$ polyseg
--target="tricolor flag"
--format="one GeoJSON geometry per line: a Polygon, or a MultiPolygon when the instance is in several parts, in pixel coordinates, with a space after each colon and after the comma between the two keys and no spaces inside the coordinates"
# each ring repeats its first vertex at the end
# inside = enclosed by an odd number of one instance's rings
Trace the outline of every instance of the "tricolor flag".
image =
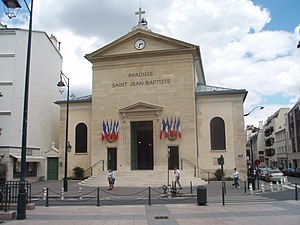
{"type": "Polygon", "coordinates": [[[159,136],[161,140],[165,129],[165,122],[163,118],[161,125],[160,133],[159,136]]]}
{"type": "Polygon", "coordinates": [[[119,132],[119,121],[117,121],[115,127],[115,139],[118,140],[119,132]]]}
{"type": "Polygon", "coordinates": [[[171,116],[170,132],[170,137],[173,137],[174,135],[174,129],[173,120],[171,116]]]}
{"type": "Polygon", "coordinates": [[[106,122],[106,130],[105,137],[108,138],[109,134],[109,128],[108,119],[106,122]]]}
{"type": "Polygon", "coordinates": [[[177,126],[177,122],[176,117],[175,115],[174,127],[173,131],[174,129],[174,137],[178,138],[177,137],[177,130],[178,132],[177,126]]]}
{"type": "Polygon", "coordinates": [[[177,126],[178,137],[181,138],[182,138],[182,133],[181,128],[180,117],[178,117],[177,126]]]}
{"type": "Polygon", "coordinates": [[[114,126],[112,120],[111,121],[110,125],[109,134],[110,138],[113,139],[114,126]]]}
{"type": "Polygon", "coordinates": [[[165,138],[168,137],[169,133],[169,126],[168,117],[165,125],[165,138]]]}
{"type": "Polygon", "coordinates": [[[106,135],[106,126],[104,121],[103,120],[102,127],[102,136],[101,137],[102,141],[105,139],[106,135]]]}

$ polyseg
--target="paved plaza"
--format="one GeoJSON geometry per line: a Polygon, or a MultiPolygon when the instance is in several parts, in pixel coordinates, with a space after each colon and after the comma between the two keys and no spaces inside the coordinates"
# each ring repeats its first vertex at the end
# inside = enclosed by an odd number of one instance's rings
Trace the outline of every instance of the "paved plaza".
{"type": "Polygon", "coordinates": [[[173,224],[188,225],[199,225],[203,224],[214,225],[251,225],[255,224],[266,225],[281,225],[285,224],[292,225],[298,225],[300,220],[300,201],[278,201],[270,203],[249,204],[245,203],[228,205],[216,204],[208,204],[205,206],[199,206],[196,204],[180,204],[162,205],[140,206],[78,206],[56,207],[36,207],[36,209],[27,211],[27,220],[20,220],[8,221],[3,224],[11,225],[26,224],[30,225],[39,224],[46,225],[50,224],[79,225],[89,224],[106,225],[149,225],[162,224],[169,225],[173,224]]]}
{"type": "MultiPolygon", "coordinates": [[[[227,201],[224,206],[220,200],[220,183],[212,183],[207,186],[208,192],[208,203],[204,206],[200,206],[196,203],[180,204],[124,205],[104,206],[86,206],[82,205],[54,206],[50,205],[50,207],[38,206],[33,210],[27,210],[27,218],[24,220],[5,221],[3,224],[11,225],[24,224],[32,225],[37,224],[48,225],[52,224],[77,225],[86,224],[109,225],[158,225],[162,224],[169,225],[173,224],[192,225],[199,225],[203,224],[214,225],[251,225],[255,224],[264,225],[282,225],[286,224],[291,225],[298,225],[300,220],[300,201],[291,200],[287,201],[282,201],[272,200],[260,195],[253,195],[243,193],[243,188],[235,190],[233,189],[228,189],[227,201]]],[[[40,191],[45,186],[52,189],[60,189],[62,183],[46,181],[48,182],[40,182],[33,184],[32,189],[33,193],[40,191]]],[[[78,187],[76,182],[71,181],[69,186],[70,190],[67,195],[75,195],[78,187]]],[[[124,193],[132,190],[120,187],[115,191],[124,193]]],[[[190,187],[184,187],[185,190],[190,187]]]]}

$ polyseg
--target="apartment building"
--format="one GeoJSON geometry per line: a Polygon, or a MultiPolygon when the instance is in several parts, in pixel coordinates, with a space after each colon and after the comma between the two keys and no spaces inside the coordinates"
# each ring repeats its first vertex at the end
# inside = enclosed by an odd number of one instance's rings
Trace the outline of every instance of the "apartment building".
{"type": "MultiPolygon", "coordinates": [[[[53,103],[60,97],[56,85],[59,79],[59,73],[62,67],[62,57],[58,48],[58,43],[54,36],[50,37],[44,32],[40,31],[32,31],[31,66],[30,70],[29,93],[28,119],[26,159],[27,163],[27,170],[26,172],[27,180],[47,179],[47,157],[55,157],[55,154],[51,156],[53,147],[53,142],[58,144],[59,117],[59,107],[53,103]]],[[[25,73],[27,54],[27,50],[28,30],[16,28],[10,28],[0,23],[0,90],[1,94],[0,103],[0,162],[6,162],[8,166],[7,180],[19,180],[22,136],[23,108],[24,97],[25,73]]]]}
{"type": "Polygon", "coordinates": [[[287,155],[287,160],[289,164],[289,167],[293,168],[297,168],[300,167],[300,101],[298,101],[288,113],[287,118],[288,126],[287,133],[287,137],[288,135],[290,145],[289,146],[290,148],[287,155]]]}

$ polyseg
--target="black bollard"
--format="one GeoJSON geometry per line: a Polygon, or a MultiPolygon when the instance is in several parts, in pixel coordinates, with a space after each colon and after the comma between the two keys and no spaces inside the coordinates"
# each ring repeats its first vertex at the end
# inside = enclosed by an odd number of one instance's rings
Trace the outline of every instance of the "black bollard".
{"type": "Polygon", "coordinates": [[[97,207],[101,206],[100,205],[100,188],[97,188],[97,207]]]}
{"type": "Polygon", "coordinates": [[[50,189],[46,188],[46,207],[49,207],[49,190],[50,189]]]}
{"type": "Polygon", "coordinates": [[[298,200],[298,196],[297,183],[295,183],[295,200],[297,201],[298,200]]]}
{"type": "Polygon", "coordinates": [[[151,206],[151,188],[149,187],[148,200],[148,205],[151,206]]]}
{"type": "Polygon", "coordinates": [[[245,180],[244,183],[244,192],[247,193],[246,182],[245,180]]]}
{"type": "Polygon", "coordinates": [[[190,193],[193,194],[193,190],[192,181],[190,181],[190,193]]]}
{"type": "Polygon", "coordinates": [[[5,202],[5,212],[9,211],[7,210],[8,208],[8,203],[10,208],[10,198],[11,200],[9,188],[7,184],[5,184],[5,192],[6,190],[5,199],[6,197],[5,202]],[[9,203],[8,201],[9,198],[9,203]]]}

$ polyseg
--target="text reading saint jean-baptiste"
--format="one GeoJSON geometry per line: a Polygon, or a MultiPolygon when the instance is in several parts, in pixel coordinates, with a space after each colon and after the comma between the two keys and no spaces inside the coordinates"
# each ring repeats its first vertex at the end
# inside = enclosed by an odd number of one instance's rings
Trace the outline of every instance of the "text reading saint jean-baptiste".
{"type": "MultiPolygon", "coordinates": [[[[153,79],[153,80],[135,81],[129,81],[112,83],[112,88],[127,87],[148,86],[146,85],[157,85],[170,84],[170,79],[153,79]]],[[[153,73],[151,72],[138,72],[134,73],[129,73],[128,76],[130,78],[136,78],[153,76],[153,73]]]]}

